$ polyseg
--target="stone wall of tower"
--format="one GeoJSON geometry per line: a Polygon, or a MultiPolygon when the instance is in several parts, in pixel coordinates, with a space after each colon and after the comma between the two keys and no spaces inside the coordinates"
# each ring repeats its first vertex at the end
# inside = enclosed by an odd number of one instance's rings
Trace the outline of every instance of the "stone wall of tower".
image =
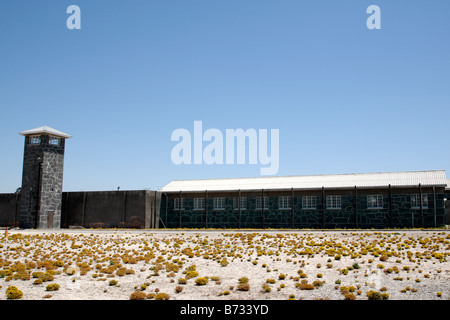
{"type": "Polygon", "coordinates": [[[29,144],[29,137],[25,137],[25,142],[22,183],[19,226],[22,228],[37,228],[41,229],[50,228],[60,228],[61,214],[62,188],[63,174],[64,151],[65,139],[60,139],[59,145],[49,145],[49,136],[42,134],[40,144],[29,144]]]}

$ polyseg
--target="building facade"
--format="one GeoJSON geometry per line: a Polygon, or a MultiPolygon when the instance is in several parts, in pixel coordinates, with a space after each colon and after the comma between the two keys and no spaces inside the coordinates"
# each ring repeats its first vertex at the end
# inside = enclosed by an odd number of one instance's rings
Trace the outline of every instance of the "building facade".
{"type": "Polygon", "coordinates": [[[416,172],[381,173],[258,178],[244,179],[224,179],[173,181],[162,189],[162,197],[161,220],[166,227],[173,228],[392,228],[414,228],[441,227],[445,225],[445,207],[447,178],[444,171],[420,171],[416,172]]]}

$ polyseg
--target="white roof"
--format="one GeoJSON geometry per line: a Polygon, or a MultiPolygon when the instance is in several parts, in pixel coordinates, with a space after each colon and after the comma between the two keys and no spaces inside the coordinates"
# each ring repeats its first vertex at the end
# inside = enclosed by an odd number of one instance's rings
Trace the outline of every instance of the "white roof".
{"type": "Polygon", "coordinates": [[[448,181],[446,177],[445,170],[435,170],[432,171],[392,172],[384,173],[364,173],[342,174],[271,177],[241,178],[215,179],[193,180],[174,180],[162,188],[161,192],[182,192],[215,191],[239,190],[284,189],[319,189],[323,187],[328,188],[354,188],[355,186],[364,188],[386,187],[390,184],[393,187],[398,187],[417,186],[420,184],[423,186],[446,186],[448,181]]]}
{"type": "Polygon", "coordinates": [[[47,134],[59,137],[66,138],[71,138],[72,136],[47,126],[42,126],[37,128],[25,131],[19,132],[20,135],[26,136],[38,134],[47,134]]]}

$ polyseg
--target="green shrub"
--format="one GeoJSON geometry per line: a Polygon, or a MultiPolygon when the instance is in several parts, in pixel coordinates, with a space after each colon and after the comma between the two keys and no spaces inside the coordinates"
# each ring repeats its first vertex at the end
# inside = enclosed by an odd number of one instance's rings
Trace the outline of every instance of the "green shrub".
{"type": "Polygon", "coordinates": [[[263,288],[266,293],[267,291],[267,293],[271,291],[271,289],[269,285],[267,284],[263,284],[262,287],[263,288]]]}
{"type": "Polygon", "coordinates": [[[23,292],[16,287],[14,286],[9,286],[6,291],[7,298],[10,299],[19,299],[23,297],[23,292]]]}
{"type": "Polygon", "coordinates": [[[240,284],[244,284],[248,283],[249,279],[246,277],[242,277],[238,279],[238,281],[240,284]]]}
{"type": "Polygon", "coordinates": [[[169,294],[165,293],[159,293],[155,296],[155,300],[169,300],[170,298],[169,294]]]}
{"type": "Polygon", "coordinates": [[[198,275],[199,275],[197,271],[191,270],[193,271],[188,271],[186,274],[187,277],[192,278],[198,277],[198,275]]]}
{"type": "Polygon", "coordinates": [[[118,281],[113,279],[114,280],[110,280],[109,282],[109,286],[114,286],[118,284],[118,281]]]}
{"type": "Polygon", "coordinates": [[[356,300],[356,296],[354,294],[350,293],[347,293],[344,295],[346,301],[347,300],[356,300]]]}
{"type": "Polygon", "coordinates": [[[60,285],[56,283],[54,283],[47,285],[46,288],[47,291],[58,291],[60,287],[60,285]]]}
{"type": "Polygon", "coordinates": [[[316,280],[314,282],[313,280],[313,284],[315,287],[319,287],[322,286],[325,282],[326,281],[322,281],[316,280]]]}
{"type": "Polygon", "coordinates": [[[196,284],[200,286],[202,285],[206,285],[208,283],[208,279],[205,277],[200,277],[196,279],[195,282],[196,284]]]}
{"type": "Polygon", "coordinates": [[[383,300],[383,299],[382,295],[379,292],[371,290],[367,292],[368,299],[371,300],[383,300]]]}

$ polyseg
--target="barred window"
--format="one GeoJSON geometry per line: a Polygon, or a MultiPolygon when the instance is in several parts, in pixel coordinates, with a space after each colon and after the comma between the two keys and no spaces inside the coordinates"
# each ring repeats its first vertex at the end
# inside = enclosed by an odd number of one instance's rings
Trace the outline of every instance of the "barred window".
{"type": "Polygon", "coordinates": [[[302,209],[316,209],[316,196],[303,196],[302,199],[302,209]]]}
{"type": "Polygon", "coordinates": [[[223,197],[217,197],[213,199],[213,210],[224,210],[225,208],[225,198],[223,197]]]}
{"type": "Polygon", "coordinates": [[[367,198],[367,205],[368,209],[379,209],[383,208],[383,196],[381,195],[368,195],[367,198]]]}
{"type": "Polygon", "coordinates": [[[339,195],[333,195],[331,196],[326,196],[326,205],[327,209],[341,209],[341,196],[339,195]]]}
{"type": "Polygon", "coordinates": [[[205,198],[194,198],[193,205],[193,209],[196,210],[204,210],[205,208],[205,198]]]}
{"type": "Polygon", "coordinates": [[[52,145],[56,145],[56,146],[60,145],[60,139],[58,137],[50,136],[49,137],[49,144],[52,145]]]}
{"type": "Polygon", "coordinates": [[[185,200],[184,198],[175,198],[174,201],[174,210],[184,210],[185,200]],[[181,209],[180,206],[180,201],[181,203],[181,209]]]}
{"type": "MultiPolygon", "coordinates": [[[[412,195],[411,196],[411,207],[416,209],[420,208],[420,195],[418,194],[414,194],[412,195]]],[[[422,194],[422,208],[428,208],[428,195],[426,194],[422,194]]]]}
{"type": "MultiPolygon", "coordinates": [[[[247,206],[247,198],[245,197],[241,197],[240,200],[240,208],[242,210],[246,210],[247,206]]],[[[233,198],[233,207],[236,211],[237,210],[239,209],[238,203],[239,205],[239,197],[235,198],[233,198]]]]}
{"type": "Polygon", "coordinates": [[[29,139],[29,144],[39,144],[41,143],[41,139],[40,135],[36,135],[34,136],[30,136],[29,139]]]}
{"type": "MultiPolygon", "coordinates": [[[[256,200],[256,209],[257,209],[261,210],[262,208],[262,197],[257,197],[256,200]]],[[[264,197],[264,208],[262,209],[267,210],[268,210],[269,204],[268,206],[269,202],[269,198],[268,197],[264,197]]]]}
{"type": "Polygon", "coordinates": [[[290,196],[282,196],[278,197],[278,208],[281,209],[291,209],[292,207],[292,197],[290,196]]]}

